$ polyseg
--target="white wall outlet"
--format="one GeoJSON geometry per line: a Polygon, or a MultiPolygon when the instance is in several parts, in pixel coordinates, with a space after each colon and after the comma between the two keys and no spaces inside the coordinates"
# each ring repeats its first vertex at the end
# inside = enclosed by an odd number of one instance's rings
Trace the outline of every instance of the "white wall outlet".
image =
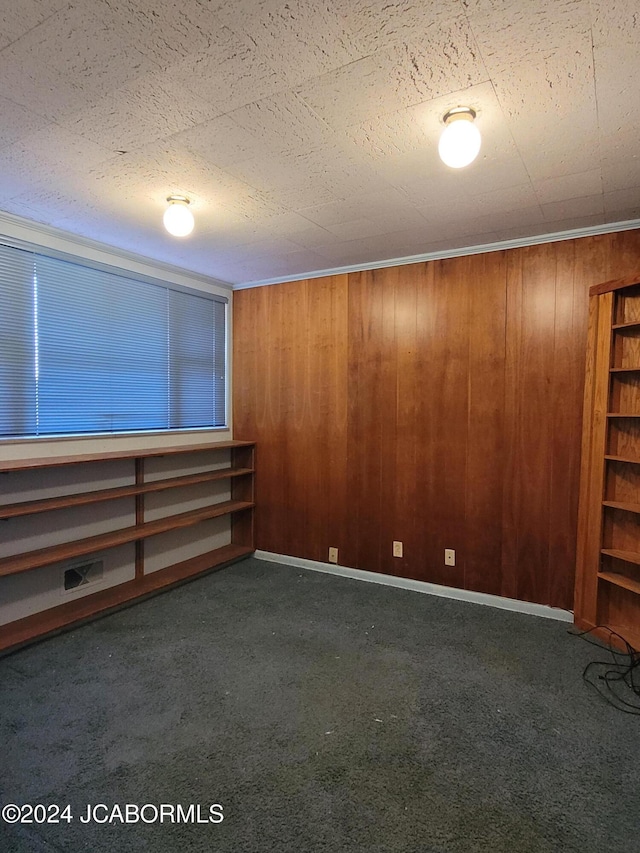
{"type": "Polygon", "coordinates": [[[445,557],[444,561],[445,565],[450,566],[455,566],[455,550],[451,549],[445,549],[445,557]]]}
{"type": "Polygon", "coordinates": [[[331,563],[337,564],[338,560],[338,549],[334,547],[330,547],[329,550],[328,560],[330,564],[331,563]]]}
{"type": "Polygon", "coordinates": [[[403,557],[403,543],[400,541],[393,541],[393,556],[401,558],[403,557]]]}

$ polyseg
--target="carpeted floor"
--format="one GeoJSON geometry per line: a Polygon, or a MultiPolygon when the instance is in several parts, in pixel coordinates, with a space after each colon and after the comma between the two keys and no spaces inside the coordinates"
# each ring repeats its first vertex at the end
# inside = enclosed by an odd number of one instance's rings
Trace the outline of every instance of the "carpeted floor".
{"type": "MultiPolygon", "coordinates": [[[[566,624],[250,559],[135,606],[0,659],[0,755],[2,804],[70,804],[69,821],[51,824],[0,825],[0,850],[6,853],[65,851],[268,853],[351,851],[362,853],[633,853],[640,848],[640,720],[611,708],[582,681],[582,668],[599,650],[567,634],[566,624]],[[189,818],[188,804],[200,804],[200,823],[161,822],[121,822],[113,805],[181,805],[189,818]],[[88,804],[105,804],[95,815],[112,823],[82,822],[88,804]],[[210,805],[223,805],[223,823],[208,822],[210,805]]],[[[153,821],[156,812],[149,806],[143,816],[153,821]]]]}

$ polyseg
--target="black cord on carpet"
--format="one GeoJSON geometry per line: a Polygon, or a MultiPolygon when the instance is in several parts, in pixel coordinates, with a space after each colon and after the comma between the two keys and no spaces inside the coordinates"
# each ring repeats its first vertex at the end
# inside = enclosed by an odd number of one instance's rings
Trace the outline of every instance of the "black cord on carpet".
{"type": "Polygon", "coordinates": [[[624,637],[607,627],[601,625],[582,632],[569,631],[570,635],[582,638],[591,644],[602,648],[601,644],[587,635],[599,628],[609,632],[609,645],[608,649],[612,659],[604,661],[591,661],[583,671],[583,680],[591,686],[612,706],[625,713],[640,716],[640,652],[633,648],[624,637]],[[616,636],[626,647],[627,652],[621,652],[615,649],[611,641],[616,636]]]}

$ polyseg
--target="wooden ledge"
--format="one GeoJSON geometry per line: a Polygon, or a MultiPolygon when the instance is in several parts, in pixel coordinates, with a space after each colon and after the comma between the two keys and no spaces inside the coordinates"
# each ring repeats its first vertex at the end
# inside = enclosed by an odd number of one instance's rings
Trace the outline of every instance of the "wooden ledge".
{"type": "Polygon", "coordinates": [[[16,471],[93,462],[109,461],[121,459],[139,459],[207,451],[251,447],[255,446],[255,442],[230,440],[222,442],[212,442],[203,444],[183,445],[131,450],[110,451],[50,457],[0,461],[0,472],[16,471]]]}

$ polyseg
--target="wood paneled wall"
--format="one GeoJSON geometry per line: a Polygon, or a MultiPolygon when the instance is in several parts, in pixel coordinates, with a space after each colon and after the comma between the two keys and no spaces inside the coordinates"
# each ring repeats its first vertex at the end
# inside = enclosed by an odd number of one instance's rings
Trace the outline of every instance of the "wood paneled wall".
{"type": "Polygon", "coordinates": [[[588,290],[592,284],[640,271],[640,230],[517,249],[243,290],[234,293],[234,437],[257,441],[257,548],[326,562],[330,545],[339,548],[339,564],[568,608],[572,605],[588,290]],[[444,567],[444,548],[456,549],[456,567],[444,567]],[[392,557],[392,540],[404,542],[404,558],[392,557]]]}

